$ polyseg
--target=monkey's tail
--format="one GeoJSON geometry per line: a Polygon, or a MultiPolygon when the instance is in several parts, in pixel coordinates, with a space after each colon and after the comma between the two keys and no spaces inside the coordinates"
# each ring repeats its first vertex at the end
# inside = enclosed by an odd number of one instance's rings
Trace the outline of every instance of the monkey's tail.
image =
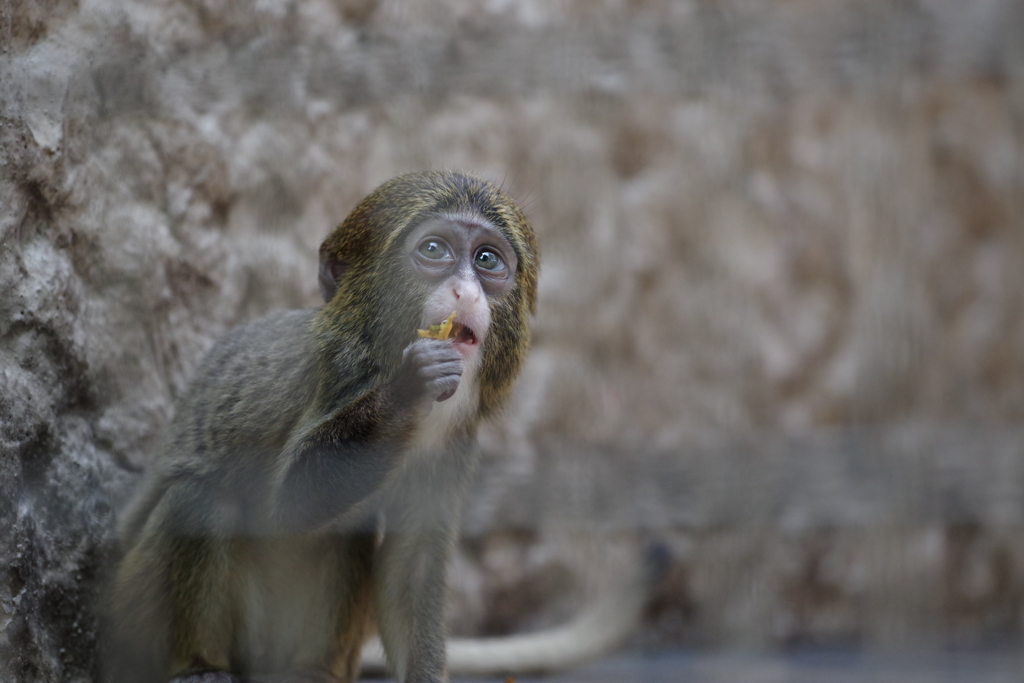
{"type": "MultiPolygon", "coordinates": [[[[644,562],[629,578],[565,625],[536,633],[500,637],[449,640],[447,646],[447,664],[451,676],[471,676],[544,673],[568,668],[609,652],[633,630],[653,590],[664,576],[670,563],[670,553],[664,544],[654,544],[648,549],[644,562]]],[[[384,653],[379,640],[374,638],[362,651],[362,670],[364,674],[383,673],[386,669],[384,653]]]]}

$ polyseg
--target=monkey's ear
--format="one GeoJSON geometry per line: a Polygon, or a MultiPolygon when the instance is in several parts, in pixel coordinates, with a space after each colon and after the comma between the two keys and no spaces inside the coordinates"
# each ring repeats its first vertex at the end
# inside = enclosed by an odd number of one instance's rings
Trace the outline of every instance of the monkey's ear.
{"type": "Polygon", "coordinates": [[[325,303],[329,302],[337,290],[339,283],[349,265],[338,259],[326,249],[326,245],[321,245],[319,252],[319,262],[318,281],[321,294],[325,303]]]}

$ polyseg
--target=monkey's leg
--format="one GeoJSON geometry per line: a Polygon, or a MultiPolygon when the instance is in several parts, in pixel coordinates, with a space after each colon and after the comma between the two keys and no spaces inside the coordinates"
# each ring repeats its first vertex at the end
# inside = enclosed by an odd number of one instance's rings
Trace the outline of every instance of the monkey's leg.
{"type": "Polygon", "coordinates": [[[112,680],[122,683],[166,680],[176,674],[214,672],[228,669],[231,644],[228,601],[229,575],[228,541],[216,538],[209,526],[217,511],[211,509],[208,495],[195,483],[179,483],[166,488],[146,520],[120,566],[113,587],[113,611],[119,621],[112,626],[113,638],[109,663],[112,680]]]}
{"type": "Polygon", "coordinates": [[[384,537],[374,568],[374,584],[377,625],[388,660],[397,680],[403,683],[433,683],[446,680],[444,610],[446,595],[446,572],[455,537],[462,493],[461,482],[440,480],[421,472],[422,476],[410,476],[409,481],[415,482],[415,488],[402,490],[402,500],[389,506],[386,512],[384,537]]]}
{"type": "Polygon", "coordinates": [[[212,671],[206,672],[189,674],[171,679],[170,683],[340,683],[339,679],[332,676],[328,673],[316,674],[290,674],[265,678],[252,678],[242,677],[223,671],[212,671]]]}
{"type": "Polygon", "coordinates": [[[222,673],[232,669],[231,655],[235,630],[232,621],[231,542],[226,529],[231,515],[220,507],[226,504],[224,499],[195,482],[170,485],[147,523],[141,543],[142,553],[159,556],[158,562],[164,567],[164,596],[169,674],[203,676],[196,681],[217,681],[223,679],[222,673]]]}
{"type": "Polygon", "coordinates": [[[337,683],[350,683],[358,679],[360,657],[362,645],[369,633],[373,631],[372,582],[372,570],[378,539],[376,519],[363,522],[366,526],[354,533],[338,536],[335,540],[337,552],[334,575],[339,582],[337,599],[341,604],[335,629],[335,641],[337,646],[329,668],[337,683]]]}
{"type": "Polygon", "coordinates": [[[443,620],[445,593],[445,576],[450,544],[450,534],[437,530],[424,530],[420,532],[399,532],[387,534],[380,550],[375,583],[375,597],[378,627],[388,660],[397,680],[403,683],[434,683],[445,680],[445,638],[443,620]]]}
{"type": "Polygon", "coordinates": [[[192,672],[206,674],[226,671],[231,668],[232,636],[234,630],[231,617],[230,550],[228,540],[208,537],[180,536],[171,541],[173,549],[170,564],[170,613],[169,636],[171,672],[178,674],[192,672]]]}
{"type": "Polygon", "coordinates": [[[188,674],[171,679],[170,683],[254,683],[224,671],[211,671],[205,672],[188,674]]]}
{"type": "Polygon", "coordinates": [[[105,643],[103,680],[113,683],[142,683],[165,680],[168,674],[166,640],[168,615],[166,571],[163,565],[164,556],[156,545],[143,536],[127,553],[116,574],[111,593],[111,616],[105,643]]]}

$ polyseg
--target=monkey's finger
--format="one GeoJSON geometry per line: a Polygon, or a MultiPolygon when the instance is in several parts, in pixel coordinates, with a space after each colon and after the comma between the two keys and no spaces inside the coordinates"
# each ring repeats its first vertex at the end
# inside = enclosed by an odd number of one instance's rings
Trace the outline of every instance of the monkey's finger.
{"type": "Polygon", "coordinates": [[[402,352],[406,356],[411,353],[425,353],[441,351],[441,352],[454,350],[453,342],[449,340],[441,340],[429,338],[420,338],[409,344],[402,352]]]}
{"type": "Polygon", "coordinates": [[[409,346],[403,353],[404,361],[415,366],[421,366],[433,363],[448,361],[461,361],[462,357],[451,342],[439,340],[424,339],[409,346]]]}
{"type": "Polygon", "coordinates": [[[461,377],[464,371],[464,362],[460,359],[449,361],[427,365],[419,369],[419,376],[425,381],[433,380],[447,376],[461,377]]]}

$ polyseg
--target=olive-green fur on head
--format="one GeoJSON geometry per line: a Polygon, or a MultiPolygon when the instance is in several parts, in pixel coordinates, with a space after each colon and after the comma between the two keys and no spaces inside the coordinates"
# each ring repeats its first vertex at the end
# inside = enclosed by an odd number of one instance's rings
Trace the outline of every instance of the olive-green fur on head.
{"type": "Polygon", "coordinates": [[[534,232],[524,214],[504,191],[488,181],[460,172],[426,172],[401,175],[379,186],[326,238],[319,251],[344,267],[336,292],[315,316],[314,327],[322,351],[351,367],[364,367],[381,382],[387,381],[401,365],[402,351],[413,339],[430,288],[412,276],[405,265],[404,238],[410,230],[429,218],[445,215],[478,214],[495,226],[510,243],[519,260],[513,289],[491,302],[491,328],[484,344],[480,380],[480,409],[483,417],[493,413],[507,396],[524,360],[530,341],[528,318],[537,303],[538,251],[534,232]]]}

